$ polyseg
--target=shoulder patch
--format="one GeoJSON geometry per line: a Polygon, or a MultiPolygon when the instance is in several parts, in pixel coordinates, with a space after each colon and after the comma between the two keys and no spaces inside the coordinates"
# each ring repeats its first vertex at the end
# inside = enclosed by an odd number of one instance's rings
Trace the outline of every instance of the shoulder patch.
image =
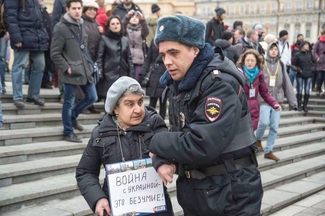
{"type": "Polygon", "coordinates": [[[220,98],[216,97],[209,97],[209,95],[206,99],[205,106],[205,111],[204,109],[205,115],[210,122],[216,121],[218,118],[220,114],[222,107],[222,102],[220,98]]]}

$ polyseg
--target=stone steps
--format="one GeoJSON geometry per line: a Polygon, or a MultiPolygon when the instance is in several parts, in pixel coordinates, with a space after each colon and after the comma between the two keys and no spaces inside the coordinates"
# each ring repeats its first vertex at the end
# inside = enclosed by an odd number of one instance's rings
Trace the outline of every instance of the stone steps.
{"type": "MultiPolygon", "coordinates": [[[[2,103],[4,118],[4,130],[0,130],[0,215],[8,216],[13,215],[53,215],[57,216],[70,215],[93,215],[86,202],[80,194],[76,184],[75,175],[75,168],[88,141],[89,136],[97,121],[103,114],[80,115],[78,119],[85,129],[81,132],[76,131],[83,143],[71,143],[62,140],[63,136],[61,118],[61,109],[62,105],[58,103],[59,99],[58,89],[51,90],[41,89],[41,98],[45,99],[46,105],[42,107],[27,103],[25,108],[20,110],[13,105],[10,84],[7,87],[8,93],[3,96],[2,103]]],[[[259,169],[261,173],[263,185],[265,191],[261,213],[267,215],[272,213],[317,192],[325,188],[325,117],[325,100],[311,94],[309,106],[310,112],[306,114],[302,112],[289,111],[289,106],[284,103],[284,110],[281,114],[278,136],[273,151],[281,160],[277,162],[265,159],[263,153],[258,154],[259,169]]],[[[174,182],[168,186],[173,204],[175,215],[183,215],[182,208],[177,204],[175,180],[177,176],[175,176],[174,182]]],[[[95,103],[95,108],[104,111],[104,102],[95,103]]],[[[149,104],[149,98],[145,96],[145,104],[149,104]]],[[[262,141],[264,148],[266,144],[265,135],[262,141]]],[[[104,176],[103,169],[100,178],[102,183],[104,176]]],[[[22,89],[26,93],[26,85],[22,89]]]]}
{"type": "MultiPolygon", "coordinates": [[[[266,216],[298,201],[318,192],[325,189],[325,171],[318,173],[304,178],[290,183],[288,184],[277,187],[271,190],[265,191],[262,203],[261,213],[262,216],[266,216]]],[[[304,214],[307,215],[315,215],[313,214],[304,214]]]]}
{"type": "MultiPolygon", "coordinates": [[[[287,150],[278,153],[282,161],[292,161],[291,164],[287,164],[283,166],[278,166],[261,172],[265,194],[263,201],[263,203],[268,204],[268,200],[267,191],[272,190],[278,190],[278,188],[283,188],[283,190],[290,190],[285,187],[293,182],[303,181],[310,176],[316,176],[319,174],[325,174],[325,165],[323,161],[325,160],[325,146],[320,143],[310,145],[310,149],[306,146],[287,150]],[[323,152],[323,154],[309,159],[303,159],[303,155],[306,155],[313,151],[323,152]]],[[[76,181],[73,174],[71,173],[56,175],[53,171],[53,175],[34,181],[15,184],[0,188],[0,193],[5,195],[0,198],[0,212],[22,207],[20,206],[34,205],[41,201],[47,200],[49,201],[53,199],[64,199],[69,198],[74,195],[78,195],[79,192],[76,185],[76,181]]],[[[263,158],[262,155],[258,155],[258,160],[261,168],[277,163],[263,158]]],[[[80,159],[76,156],[70,156],[71,161],[75,160],[76,161],[71,163],[77,163],[80,159]]],[[[60,162],[68,160],[61,158],[60,160],[56,160],[56,167],[60,167],[60,162]]],[[[325,188],[325,182],[323,182],[322,186],[318,185],[315,190],[321,188],[325,188]]],[[[172,193],[175,189],[175,183],[173,183],[170,188],[172,193]]],[[[18,173],[20,168],[16,168],[10,174],[18,173]]],[[[51,166],[51,160],[49,159],[48,164],[42,167],[51,166]]],[[[66,205],[67,200],[61,201],[61,205],[66,205]]],[[[22,165],[22,171],[29,166],[22,165]]],[[[100,179],[103,179],[104,172],[101,172],[101,176],[100,179]]],[[[264,211],[268,212],[270,211],[267,207],[264,211]]],[[[83,211],[86,209],[83,208],[78,211],[83,211]]],[[[287,199],[284,203],[288,203],[287,199]]],[[[57,214],[61,216],[65,214],[57,214]]],[[[72,167],[75,168],[76,164],[72,167]]],[[[276,209],[277,205],[273,208],[276,209]]],[[[40,208],[38,206],[34,208],[40,208]]]]}

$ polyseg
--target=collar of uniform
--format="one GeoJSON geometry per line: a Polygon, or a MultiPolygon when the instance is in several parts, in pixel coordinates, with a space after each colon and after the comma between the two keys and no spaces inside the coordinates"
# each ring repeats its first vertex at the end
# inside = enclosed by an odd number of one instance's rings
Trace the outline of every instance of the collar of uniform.
{"type": "MultiPolygon", "coordinates": [[[[185,75],[183,79],[179,82],[178,86],[178,90],[183,91],[189,90],[190,89],[194,87],[197,80],[201,74],[204,69],[213,58],[214,56],[214,51],[210,44],[206,43],[204,47],[205,48],[200,49],[200,51],[197,56],[194,60],[191,66],[185,75]]],[[[173,81],[171,77],[168,72],[169,71],[165,71],[165,73],[161,76],[160,81],[160,83],[164,84],[169,86],[172,82],[173,81]]]]}

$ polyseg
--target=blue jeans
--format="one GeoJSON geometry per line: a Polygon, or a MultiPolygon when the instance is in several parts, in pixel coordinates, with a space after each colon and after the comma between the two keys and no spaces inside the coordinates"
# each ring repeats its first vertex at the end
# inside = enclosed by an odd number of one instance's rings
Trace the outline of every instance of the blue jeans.
{"type": "Polygon", "coordinates": [[[256,138],[257,140],[261,140],[265,132],[266,127],[268,126],[270,127],[268,136],[267,137],[267,142],[266,147],[264,150],[265,154],[266,154],[273,150],[273,148],[277,134],[278,127],[281,114],[281,110],[279,111],[274,110],[271,106],[263,104],[260,107],[259,121],[258,126],[256,132],[256,138]]]}
{"type": "Polygon", "coordinates": [[[291,80],[292,85],[294,85],[294,80],[296,76],[296,71],[295,71],[291,69],[290,68],[289,76],[290,82],[291,80]]]}
{"type": "Polygon", "coordinates": [[[3,39],[5,38],[3,37],[1,38],[0,39],[0,74],[1,84],[4,84],[5,80],[5,71],[6,65],[5,58],[7,46],[7,42],[3,39]]]}
{"type": "Polygon", "coordinates": [[[323,83],[324,83],[324,88],[325,86],[325,71],[318,71],[316,72],[317,74],[317,85],[319,89],[320,91],[323,83]]]}
{"type": "Polygon", "coordinates": [[[309,78],[296,77],[297,85],[297,93],[302,94],[302,90],[304,89],[304,94],[309,94],[310,92],[310,86],[312,78],[311,77],[309,78]]]}
{"type": "Polygon", "coordinates": [[[92,104],[97,101],[97,94],[96,89],[94,83],[88,83],[85,85],[80,85],[81,89],[82,89],[84,94],[85,94],[85,97],[81,100],[73,107],[73,105],[75,101],[75,91],[77,86],[71,84],[63,83],[64,87],[64,100],[62,108],[62,121],[64,129],[64,135],[68,135],[72,133],[73,133],[72,120],[75,120],[82,111],[92,104]]]}
{"type": "Polygon", "coordinates": [[[28,92],[28,98],[39,98],[40,89],[42,80],[43,73],[45,66],[44,51],[36,51],[18,50],[14,50],[14,61],[12,67],[12,80],[13,96],[13,100],[23,100],[22,85],[22,74],[27,62],[29,57],[30,63],[30,77],[28,92]]]}

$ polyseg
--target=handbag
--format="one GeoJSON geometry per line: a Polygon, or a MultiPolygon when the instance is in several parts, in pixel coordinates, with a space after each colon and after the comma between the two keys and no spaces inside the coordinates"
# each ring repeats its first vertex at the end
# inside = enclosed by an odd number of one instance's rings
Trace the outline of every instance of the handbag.
{"type": "Polygon", "coordinates": [[[142,41],[142,49],[144,57],[145,59],[147,56],[149,48],[147,44],[145,39],[143,40],[142,41]]]}
{"type": "Polygon", "coordinates": [[[80,40],[74,31],[66,24],[65,24],[66,26],[69,30],[74,36],[75,39],[79,45],[80,48],[83,52],[84,53],[87,60],[90,64],[93,70],[93,74],[92,75],[94,79],[94,84],[95,84],[99,81],[100,77],[100,72],[99,70],[96,62],[93,62],[88,53],[85,46],[84,45],[80,40]]]}
{"type": "Polygon", "coordinates": [[[156,66],[158,61],[161,56],[159,55],[156,59],[154,63],[153,62],[153,66],[151,66],[148,72],[143,79],[141,83],[141,86],[145,88],[147,88],[149,83],[150,77],[155,67],[156,68],[158,67],[156,66]]]}

